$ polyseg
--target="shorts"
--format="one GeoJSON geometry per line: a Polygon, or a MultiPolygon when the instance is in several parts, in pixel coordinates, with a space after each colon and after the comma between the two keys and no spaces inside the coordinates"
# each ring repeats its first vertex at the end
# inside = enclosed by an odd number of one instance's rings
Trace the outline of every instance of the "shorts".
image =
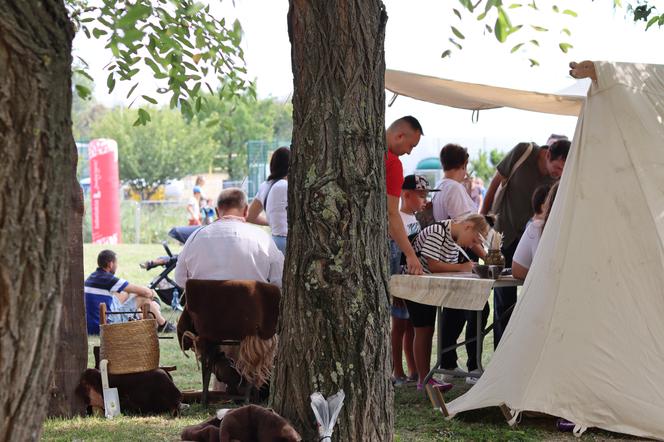
{"type": "Polygon", "coordinates": [[[408,300],[405,300],[410,318],[414,328],[415,327],[434,327],[436,318],[437,307],[429,305],[422,304],[408,300]]]}
{"type": "MultiPolygon", "coordinates": [[[[391,315],[393,318],[406,320],[409,319],[409,314],[407,309],[402,299],[401,300],[399,300],[403,302],[397,304],[393,303],[391,306],[391,315]]],[[[396,299],[394,300],[398,299],[400,298],[394,298],[396,299]]]]}
{"type": "Polygon", "coordinates": [[[130,294],[128,299],[123,303],[115,296],[113,296],[110,309],[111,312],[132,312],[132,313],[122,314],[111,314],[107,316],[107,323],[111,324],[116,323],[124,323],[137,318],[137,314],[133,312],[137,312],[136,294],[130,294]]]}

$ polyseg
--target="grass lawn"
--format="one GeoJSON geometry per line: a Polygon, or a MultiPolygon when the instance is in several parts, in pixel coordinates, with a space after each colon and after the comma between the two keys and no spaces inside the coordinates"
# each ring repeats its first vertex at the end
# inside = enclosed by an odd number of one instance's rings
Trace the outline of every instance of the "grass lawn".
{"type": "MultiPolygon", "coordinates": [[[[395,441],[547,441],[577,440],[571,434],[557,432],[553,418],[523,418],[520,424],[513,428],[509,427],[498,408],[486,409],[465,413],[450,421],[445,420],[439,412],[433,410],[427,398],[413,387],[397,387],[395,394],[395,441]]],[[[95,417],[65,420],[59,419],[50,419],[45,422],[43,441],[177,441],[183,427],[197,423],[207,418],[218,408],[231,407],[232,405],[216,404],[206,409],[197,404],[185,411],[180,419],[166,416],[144,417],[122,417],[112,420],[95,417]]],[[[120,245],[111,247],[119,254],[119,276],[137,284],[146,284],[159,270],[147,272],[138,267],[137,263],[164,254],[161,245],[120,245]]],[[[178,370],[172,373],[176,384],[181,389],[199,389],[201,384],[200,372],[193,356],[186,358],[180,350],[175,339],[160,340],[161,365],[176,365],[178,370]]],[[[637,440],[625,436],[592,429],[584,434],[584,440],[598,441],[611,440],[637,440]]],[[[105,247],[87,244],[84,246],[86,275],[95,269],[96,254],[105,247]]],[[[454,389],[446,394],[446,399],[450,400],[465,392],[469,387],[460,379],[454,389]]],[[[485,343],[484,359],[486,364],[490,359],[493,345],[490,338],[485,343]]],[[[89,349],[98,344],[98,338],[92,336],[89,340],[89,349]]],[[[461,350],[459,354],[460,361],[465,361],[465,351],[461,350]]],[[[165,313],[167,318],[173,317],[169,309],[165,313]]],[[[93,365],[90,349],[89,366],[93,365]]]]}

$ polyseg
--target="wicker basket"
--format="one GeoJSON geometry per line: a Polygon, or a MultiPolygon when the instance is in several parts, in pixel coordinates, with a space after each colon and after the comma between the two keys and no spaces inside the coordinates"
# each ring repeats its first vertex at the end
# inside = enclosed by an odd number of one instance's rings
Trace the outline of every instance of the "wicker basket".
{"type": "Polygon", "coordinates": [[[147,319],[115,324],[106,324],[100,325],[100,359],[108,359],[108,373],[113,374],[125,374],[149,371],[158,368],[160,356],[156,320],[152,319],[147,319]]]}

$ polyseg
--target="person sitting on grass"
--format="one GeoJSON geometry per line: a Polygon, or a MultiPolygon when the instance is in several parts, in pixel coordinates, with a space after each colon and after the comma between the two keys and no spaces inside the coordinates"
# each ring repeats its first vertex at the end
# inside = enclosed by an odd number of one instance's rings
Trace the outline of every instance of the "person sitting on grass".
{"type": "Polygon", "coordinates": [[[512,274],[514,278],[525,280],[541,238],[542,233],[547,221],[558,190],[558,183],[556,183],[550,188],[543,206],[543,213],[541,217],[533,221],[528,225],[517,246],[512,263],[512,274]]]}
{"type": "MultiPolygon", "coordinates": [[[[414,330],[409,318],[404,299],[393,298],[391,310],[392,323],[391,336],[392,359],[394,368],[392,381],[395,386],[400,386],[417,380],[417,373],[414,360],[413,347],[414,330]],[[407,378],[404,372],[402,358],[404,352],[409,374],[407,378]]],[[[414,214],[423,210],[426,204],[428,192],[437,190],[430,188],[428,181],[424,177],[416,175],[409,175],[404,178],[402,188],[400,214],[408,236],[417,235],[420,231],[420,225],[414,214]]],[[[402,253],[394,241],[390,241],[391,250],[390,263],[391,274],[399,274],[402,270],[402,253]]]]}
{"type": "MultiPolygon", "coordinates": [[[[459,247],[470,248],[481,246],[482,242],[482,237],[488,234],[489,226],[484,216],[477,214],[469,214],[457,220],[447,220],[436,223],[422,230],[415,240],[414,249],[422,265],[425,274],[448,272],[471,272],[473,263],[469,262],[459,263],[459,247]]],[[[409,315],[414,328],[414,354],[418,377],[418,390],[423,389],[424,380],[430,370],[430,363],[432,344],[437,307],[406,300],[409,315]]],[[[452,384],[438,382],[432,378],[427,383],[444,391],[451,389],[452,384]]]]}
{"type": "Polygon", "coordinates": [[[102,250],[97,257],[98,268],[85,280],[84,288],[86,311],[86,318],[88,334],[99,334],[99,307],[101,303],[105,303],[109,312],[133,312],[124,314],[108,314],[107,319],[108,324],[126,322],[135,317],[135,312],[139,311],[143,305],[147,304],[151,313],[157,321],[159,332],[174,333],[176,328],[166,320],[161,314],[159,305],[154,301],[155,292],[146,287],[135,285],[115,276],[118,266],[117,254],[110,250],[102,250]]]}

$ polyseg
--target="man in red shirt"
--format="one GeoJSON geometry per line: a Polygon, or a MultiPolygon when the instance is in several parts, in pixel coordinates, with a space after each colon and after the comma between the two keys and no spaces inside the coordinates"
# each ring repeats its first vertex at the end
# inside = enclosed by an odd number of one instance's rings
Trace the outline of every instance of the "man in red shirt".
{"type": "Polygon", "coordinates": [[[388,230],[390,238],[395,242],[399,249],[406,256],[408,272],[415,275],[421,275],[423,271],[422,266],[409,241],[406,230],[399,212],[399,207],[403,178],[403,167],[399,157],[404,154],[410,154],[414,147],[418,144],[423,133],[422,127],[417,119],[411,116],[405,116],[393,122],[386,131],[386,139],[388,152],[385,158],[387,191],[388,230]]]}

